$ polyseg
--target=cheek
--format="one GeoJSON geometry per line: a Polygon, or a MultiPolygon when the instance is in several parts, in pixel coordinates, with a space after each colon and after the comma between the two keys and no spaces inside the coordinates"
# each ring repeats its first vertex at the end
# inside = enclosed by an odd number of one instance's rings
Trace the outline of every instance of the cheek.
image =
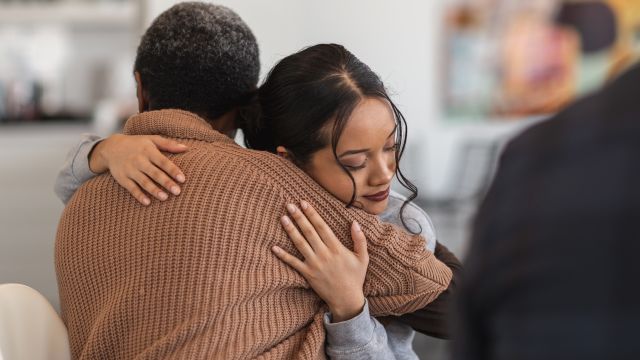
{"type": "MultiPolygon", "coordinates": [[[[353,183],[347,174],[343,172],[338,173],[340,174],[336,174],[332,177],[334,184],[332,193],[343,202],[347,204],[350,202],[354,192],[354,187],[353,183]]],[[[353,178],[356,180],[356,196],[358,195],[358,191],[359,187],[357,182],[357,178],[353,178]]]]}
{"type": "MultiPolygon", "coordinates": [[[[326,162],[325,163],[319,162],[315,164],[311,164],[306,170],[307,174],[326,190],[334,196],[346,204],[350,202],[353,192],[353,183],[347,174],[337,165],[326,162]]],[[[358,188],[358,179],[357,175],[354,175],[354,179],[358,188]]]]}
{"type": "Polygon", "coordinates": [[[391,171],[395,173],[397,170],[397,166],[396,155],[394,152],[390,152],[388,155],[388,166],[391,171]]]}
{"type": "Polygon", "coordinates": [[[340,170],[332,173],[326,173],[315,179],[315,180],[329,192],[337,198],[346,204],[350,201],[353,193],[353,184],[347,174],[340,170]]]}
{"type": "Polygon", "coordinates": [[[371,175],[366,168],[359,171],[352,173],[356,186],[356,196],[362,196],[368,194],[368,186],[371,175]]]}

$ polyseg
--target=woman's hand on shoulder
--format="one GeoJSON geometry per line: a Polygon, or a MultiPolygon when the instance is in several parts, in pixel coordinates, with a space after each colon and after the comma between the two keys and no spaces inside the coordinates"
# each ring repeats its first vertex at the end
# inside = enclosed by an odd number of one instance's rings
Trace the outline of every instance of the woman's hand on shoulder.
{"type": "Polygon", "coordinates": [[[296,247],[303,256],[303,261],[276,246],[272,250],[281,260],[299,272],[309,283],[312,288],[329,306],[334,322],[344,321],[352,318],[361,312],[365,302],[363,288],[369,260],[366,239],[358,223],[354,221],[351,227],[351,234],[354,245],[354,251],[350,250],[343,245],[324,221],[311,205],[303,201],[300,208],[290,203],[287,207],[290,216],[285,216],[281,219],[283,227],[296,247]],[[297,228],[291,219],[295,221],[297,228]]]}
{"type": "Polygon", "coordinates": [[[186,180],[183,172],[161,152],[181,153],[188,150],[187,146],[170,139],[155,135],[129,135],[115,134],[105,139],[96,145],[89,156],[89,168],[95,173],[101,173],[109,170],[111,174],[118,183],[125,188],[143,205],[149,205],[151,201],[147,195],[148,194],[162,201],[168,199],[168,195],[160,186],[172,194],[177,195],[182,191],[176,182],[182,183],[186,180]]]}

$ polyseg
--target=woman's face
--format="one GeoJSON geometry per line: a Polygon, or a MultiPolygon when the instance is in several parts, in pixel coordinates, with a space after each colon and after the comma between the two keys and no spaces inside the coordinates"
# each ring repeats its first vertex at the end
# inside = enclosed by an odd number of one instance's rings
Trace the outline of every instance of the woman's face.
{"type": "MultiPolygon", "coordinates": [[[[359,207],[371,214],[381,214],[387,206],[391,182],[396,170],[396,147],[394,114],[389,103],[384,100],[375,98],[365,98],[353,111],[339,139],[336,150],[339,162],[348,169],[355,181],[356,191],[354,206],[359,207]]],[[[306,170],[311,177],[328,191],[345,203],[349,203],[353,193],[353,184],[351,180],[337,162],[330,144],[312,155],[306,170]]]]}

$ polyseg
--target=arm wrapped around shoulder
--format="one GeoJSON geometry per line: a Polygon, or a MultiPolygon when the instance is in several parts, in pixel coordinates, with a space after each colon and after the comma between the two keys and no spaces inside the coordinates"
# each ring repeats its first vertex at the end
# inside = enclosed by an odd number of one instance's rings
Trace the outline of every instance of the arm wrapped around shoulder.
{"type": "Polygon", "coordinates": [[[447,289],[452,277],[452,270],[437,259],[434,254],[426,250],[424,237],[412,235],[400,228],[388,223],[384,223],[376,216],[354,207],[348,207],[330,194],[289,161],[279,158],[272,154],[260,153],[262,158],[251,158],[256,167],[262,168],[262,173],[279,193],[284,206],[288,203],[297,203],[302,200],[307,201],[319,214],[341,243],[349,249],[354,249],[350,231],[353,221],[357,221],[363,231],[367,241],[369,264],[364,286],[364,294],[369,302],[372,316],[395,315],[410,313],[423,308],[447,289]],[[268,162],[260,161],[268,158],[273,161],[268,162]]]}
{"type": "Polygon", "coordinates": [[[365,295],[368,299],[372,315],[376,316],[391,315],[399,315],[413,312],[424,307],[435,299],[446,290],[452,278],[452,270],[423,247],[426,240],[420,236],[409,234],[393,225],[377,222],[370,222],[362,225],[363,229],[368,240],[369,252],[371,259],[364,287],[365,295]]]}
{"type": "Polygon", "coordinates": [[[449,267],[453,272],[453,276],[447,289],[442,293],[432,302],[422,309],[394,318],[410,326],[415,330],[427,335],[443,339],[448,339],[452,336],[449,322],[453,300],[457,295],[457,288],[462,270],[462,266],[460,262],[453,253],[448,250],[442,243],[438,242],[435,248],[435,256],[449,267]]]}

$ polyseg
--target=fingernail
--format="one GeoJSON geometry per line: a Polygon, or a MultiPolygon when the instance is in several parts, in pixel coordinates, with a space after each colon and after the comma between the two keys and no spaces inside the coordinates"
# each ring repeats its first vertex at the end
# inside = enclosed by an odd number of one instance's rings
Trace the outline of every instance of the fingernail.
{"type": "Polygon", "coordinates": [[[301,201],[301,206],[305,211],[309,206],[309,204],[305,201],[301,201]]]}
{"type": "Polygon", "coordinates": [[[176,177],[177,181],[181,182],[181,183],[185,182],[185,176],[182,174],[178,174],[176,177]]]}
{"type": "Polygon", "coordinates": [[[288,217],[287,216],[283,216],[281,219],[282,224],[285,225],[285,226],[290,224],[291,223],[288,217]]]}
{"type": "Polygon", "coordinates": [[[181,190],[180,189],[178,186],[172,186],[171,188],[171,192],[175,195],[179,195],[181,190]]]}
{"type": "Polygon", "coordinates": [[[188,147],[184,144],[178,144],[179,147],[183,148],[187,148],[188,147]]]}
{"type": "Polygon", "coordinates": [[[297,209],[296,209],[295,205],[291,204],[287,204],[287,209],[291,214],[295,213],[297,209]]]}
{"type": "Polygon", "coordinates": [[[272,249],[272,251],[276,253],[280,253],[281,251],[281,249],[277,246],[273,246],[272,249]]]}
{"type": "Polygon", "coordinates": [[[159,192],[158,195],[158,196],[162,201],[163,199],[163,201],[168,199],[168,195],[167,194],[163,192],[159,192]]]}
{"type": "Polygon", "coordinates": [[[362,231],[360,226],[357,221],[354,220],[353,225],[353,227],[356,232],[360,232],[362,231]]]}
{"type": "Polygon", "coordinates": [[[142,197],[142,201],[143,205],[148,206],[150,204],[150,200],[148,198],[144,197],[143,199],[142,197]]]}

